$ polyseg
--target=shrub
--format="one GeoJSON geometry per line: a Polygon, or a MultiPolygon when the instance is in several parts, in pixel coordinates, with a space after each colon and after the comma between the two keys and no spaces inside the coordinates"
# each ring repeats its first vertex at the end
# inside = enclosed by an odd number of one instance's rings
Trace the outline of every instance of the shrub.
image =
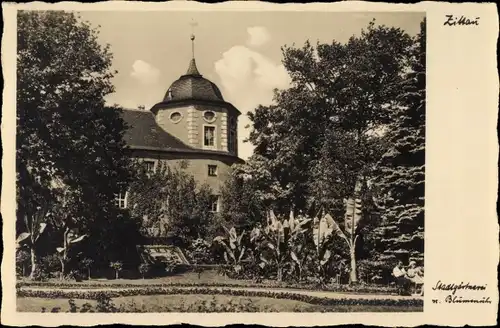
{"type": "Polygon", "coordinates": [[[123,264],[121,262],[117,261],[118,262],[110,262],[110,267],[115,270],[115,279],[118,279],[119,277],[119,273],[123,268],[123,264]]]}
{"type": "Polygon", "coordinates": [[[93,259],[89,258],[84,258],[81,262],[83,268],[87,269],[87,276],[90,281],[91,278],[91,268],[94,262],[93,259]]]}
{"type": "Polygon", "coordinates": [[[210,243],[206,242],[203,238],[199,238],[194,240],[187,250],[186,253],[191,263],[196,265],[205,264],[210,264],[213,262],[212,260],[210,243]]]}
{"type": "Polygon", "coordinates": [[[81,272],[78,270],[71,270],[66,276],[65,278],[69,280],[74,280],[78,282],[83,280],[83,276],[81,272]]]}
{"type": "Polygon", "coordinates": [[[33,280],[36,281],[47,281],[50,277],[47,273],[43,271],[43,269],[39,266],[38,265],[35,269],[33,276],[33,280]]]}
{"type": "Polygon", "coordinates": [[[94,296],[97,301],[97,305],[96,308],[97,312],[118,312],[118,310],[113,303],[110,296],[107,293],[101,292],[94,296]]]}
{"type": "Polygon", "coordinates": [[[26,270],[30,264],[31,255],[30,254],[27,250],[23,249],[19,249],[16,253],[16,273],[21,276],[24,277],[26,274],[27,270],[26,270]]]}
{"type": "Polygon", "coordinates": [[[151,267],[150,265],[146,263],[141,263],[143,264],[140,264],[138,269],[141,274],[143,279],[144,279],[146,274],[150,271],[151,267]]]}
{"type": "Polygon", "coordinates": [[[55,276],[55,273],[59,273],[61,270],[61,263],[59,257],[55,254],[52,254],[45,256],[40,259],[40,264],[41,268],[43,271],[51,276],[55,276]]]}

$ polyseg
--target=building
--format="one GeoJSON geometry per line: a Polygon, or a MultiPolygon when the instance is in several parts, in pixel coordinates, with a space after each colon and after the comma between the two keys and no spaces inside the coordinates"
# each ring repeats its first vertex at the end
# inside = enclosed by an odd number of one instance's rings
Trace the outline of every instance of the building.
{"type": "MultiPolygon", "coordinates": [[[[214,195],[213,211],[219,211],[220,205],[220,193],[221,187],[229,173],[230,168],[233,164],[243,162],[238,156],[238,139],[237,123],[240,111],[231,104],[225,101],[218,87],[199,73],[194,56],[189,63],[187,72],[169,86],[162,101],[154,105],[149,111],[143,110],[124,110],[123,117],[129,128],[124,137],[133,158],[143,162],[149,170],[154,171],[163,160],[170,165],[175,165],[182,161],[188,162],[187,171],[192,174],[200,184],[207,183],[212,188],[214,195]]],[[[117,196],[117,204],[122,208],[127,206],[127,194],[123,193],[117,196]]],[[[194,43],[194,35],[190,38],[194,43]]]]}

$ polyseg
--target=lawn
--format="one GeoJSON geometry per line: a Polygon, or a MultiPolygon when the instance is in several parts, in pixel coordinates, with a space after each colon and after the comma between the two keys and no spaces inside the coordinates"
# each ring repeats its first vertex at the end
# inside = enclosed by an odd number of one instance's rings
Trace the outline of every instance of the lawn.
{"type": "MultiPolygon", "coordinates": [[[[328,306],[315,305],[293,300],[268,298],[266,297],[244,297],[220,295],[152,295],[148,296],[138,296],[122,297],[113,299],[113,303],[118,307],[122,306],[125,311],[132,312],[205,312],[208,310],[214,312],[409,312],[422,311],[417,307],[363,306],[342,305],[328,306]]],[[[61,312],[66,312],[69,308],[68,299],[50,299],[27,297],[19,297],[17,300],[17,311],[22,312],[41,312],[44,307],[48,313],[55,307],[59,307],[61,312]]],[[[95,309],[96,301],[92,300],[75,300],[76,305],[79,307],[86,303],[91,304],[95,309]]]]}
{"type": "MultiPolygon", "coordinates": [[[[162,277],[146,279],[104,279],[106,278],[99,279],[85,280],[81,282],[82,286],[87,285],[111,284],[124,285],[143,285],[166,284],[191,284],[195,283],[204,284],[216,284],[218,283],[244,286],[252,282],[251,280],[233,279],[227,277],[219,274],[216,270],[206,270],[199,276],[194,272],[185,272],[185,273],[162,277]]],[[[75,280],[62,280],[53,278],[48,280],[48,282],[54,282],[62,284],[74,284],[75,280]]],[[[26,283],[30,283],[29,279],[25,279],[26,283]]],[[[23,281],[23,279],[19,279],[19,281],[23,281]]]]}
{"type": "Polygon", "coordinates": [[[73,280],[66,280],[52,279],[42,282],[33,282],[27,279],[18,279],[19,285],[47,287],[52,286],[56,288],[82,288],[91,289],[93,288],[134,287],[173,286],[219,286],[277,288],[286,288],[290,290],[326,290],[338,292],[356,293],[363,294],[372,293],[382,295],[395,294],[396,290],[392,287],[380,285],[361,285],[352,287],[348,285],[331,284],[319,286],[315,283],[309,283],[305,282],[299,283],[271,280],[263,280],[258,282],[250,279],[233,279],[222,275],[215,270],[211,269],[203,271],[199,276],[197,272],[186,272],[168,276],[154,278],[140,279],[107,279],[103,278],[99,279],[84,280],[77,283],[73,280]]]}

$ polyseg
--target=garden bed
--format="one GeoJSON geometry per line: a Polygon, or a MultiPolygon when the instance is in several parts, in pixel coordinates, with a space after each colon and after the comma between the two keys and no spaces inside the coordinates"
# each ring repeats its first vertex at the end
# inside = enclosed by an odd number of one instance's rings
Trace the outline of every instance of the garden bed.
{"type": "MultiPolygon", "coordinates": [[[[277,299],[266,297],[251,297],[220,295],[152,295],[142,296],[138,295],[116,298],[112,300],[117,312],[147,312],[151,313],[172,312],[277,312],[392,312],[408,312],[423,311],[420,306],[399,307],[379,305],[337,305],[331,306],[315,305],[300,301],[284,299],[277,299]]],[[[68,299],[57,298],[53,299],[28,297],[18,297],[17,302],[17,312],[40,312],[43,307],[45,312],[52,312],[52,309],[56,308],[55,312],[71,312],[68,299]]],[[[97,301],[77,299],[73,301],[76,306],[75,312],[87,312],[81,310],[90,305],[91,309],[89,312],[96,312],[97,301]]]]}
{"type": "Polygon", "coordinates": [[[334,284],[324,285],[312,283],[303,283],[281,282],[270,280],[265,280],[261,282],[257,282],[249,280],[238,280],[215,275],[205,275],[198,279],[197,275],[193,274],[186,274],[167,278],[126,280],[88,280],[77,283],[73,281],[59,280],[52,280],[40,282],[26,280],[16,283],[17,287],[48,287],[67,289],[77,289],[81,288],[90,289],[113,288],[136,288],[140,286],[151,288],[180,287],[230,287],[265,288],[281,288],[301,290],[309,290],[326,291],[344,293],[369,294],[382,294],[387,295],[396,294],[397,290],[393,287],[374,285],[346,285],[334,284]]]}
{"type": "Polygon", "coordinates": [[[33,297],[49,299],[56,299],[60,298],[96,300],[104,298],[110,298],[137,296],[164,295],[225,295],[233,297],[262,297],[276,299],[282,299],[293,300],[315,305],[328,306],[373,306],[406,307],[419,308],[423,307],[423,300],[415,298],[385,298],[339,297],[334,298],[313,296],[302,293],[295,293],[291,291],[283,292],[260,290],[230,289],[218,288],[177,288],[173,287],[167,288],[141,288],[114,290],[86,291],[66,290],[62,289],[54,290],[17,289],[17,297],[33,297]]]}

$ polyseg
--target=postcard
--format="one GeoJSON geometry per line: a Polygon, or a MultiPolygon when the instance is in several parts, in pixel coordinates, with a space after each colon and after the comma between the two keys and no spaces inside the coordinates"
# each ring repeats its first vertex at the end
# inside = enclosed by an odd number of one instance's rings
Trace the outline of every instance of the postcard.
{"type": "Polygon", "coordinates": [[[499,23],[495,4],[423,2],[416,5],[343,1],[335,3],[279,4],[251,1],[210,4],[187,1],[156,3],[111,1],[96,3],[3,3],[2,68],[5,83],[2,108],[2,176],[1,211],[3,219],[2,320],[6,325],[87,326],[113,323],[163,325],[186,323],[204,326],[255,324],[274,326],[319,326],[355,323],[378,326],[461,325],[495,325],[498,303],[499,226],[496,213],[498,148],[497,131],[499,83],[496,56],[499,23]]]}

